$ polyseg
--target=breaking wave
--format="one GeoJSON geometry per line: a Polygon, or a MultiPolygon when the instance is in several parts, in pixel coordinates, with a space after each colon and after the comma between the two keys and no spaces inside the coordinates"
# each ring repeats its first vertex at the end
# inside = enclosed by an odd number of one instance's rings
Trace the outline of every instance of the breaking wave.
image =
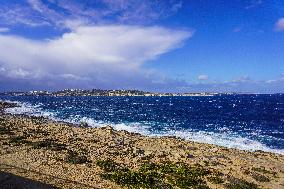
{"type": "MultiPolygon", "coordinates": [[[[217,145],[230,148],[233,148],[250,151],[255,151],[260,150],[262,151],[275,153],[284,154],[284,149],[276,149],[270,148],[264,144],[256,140],[251,139],[227,132],[219,132],[199,131],[195,131],[187,129],[179,130],[172,130],[168,129],[164,130],[156,130],[151,127],[149,123],[131,122],[119,123],[115,123],[97,120],[89,117],[85,117],[81,115],[77,115],[69,117],[64,119],[59,117],[57,112],[48,111],[41,108],[41,104],[33,105],[25,102],[13,101],[7,101],[12,102],[19,104],[19,107],[8,108],[4,110],[6,113],[15,114],[22,114],[36,116],[42,116],[57,121],[63,121],[75,124],[78,124],[82,122],[86,123],[92,127],[103,127],[108,125],[119,131],[121,130],[125,130],[129,132],[138,133],[147,136],[155,137],[172,136],[178,137],[186,140],[217,145]]],[[[226,129],[220,129],[220,131],[226,131],[226,129]]]]}

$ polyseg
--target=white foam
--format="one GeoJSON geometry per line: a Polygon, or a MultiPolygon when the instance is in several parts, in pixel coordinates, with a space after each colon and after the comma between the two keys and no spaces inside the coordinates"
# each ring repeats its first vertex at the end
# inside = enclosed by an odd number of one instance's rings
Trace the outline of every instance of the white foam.
{"type": "Polygon", "coordinates": [[[275,153],[284,154],[284,149],[272,149],[261,143],[255,140],[252,140],[244,137],[238,136],[228,133],[219,133],[200,131],[169,131],[169,132],[161,134],[160,136],[176,136],[184,139],[187,140],[204,143],[213,144],[230,148],[234,148],[244,150],[251,151],[255,151],[259,150],[267,152],[271,152],[275,153]]]}
{"type": "Polygon", "coordinates": [[[55,113],[51,112],[45,111],[40,108],[40,104],[36,105],[32,105],[28,103],[15,101],[7,101],[5,102],[15,103],[20,106],[17,107],[7,108],[5,110],[6,113],[15,114],[22,114],[36,116],[41,116],[53,119],[55,119],[55,113]]]}
{"type": "MultiPolygon", "coordinates": [[[[230,148],[234,148],[244,150],[251,151],[255,151],[259,150],[267,152],[271,152],[275,153],[284,154],[284,149],[272,149],[261,143],[255,140],[253,140],[243,137],[235,135],[228,133],[217,133],[205,131],[194,131],[186,130],[180,131],[168,130],[164,132],[154,133],[150,131],[150,126],[142,123],[138,123],[128,123],[127,124],[123,123],[118,124],[106,123],[111,126],[116,130],[124,130],[135,133],[139,133],[143,135],[155,137],[170,136],[175,136],[187,140],[203,143],[213,144],[230,148]]],[[[96,127],[102,127],[107,124],[103,122],[98,122],[90,118],[84,118],[83,120],[91,126],[96,127]]]]}
{"type": "Polygon", "coordinates": [[[111,126],[112,127],[116,130],[118,131],[125,130],[129,132],[135,133],[139,133],[143,135],[150,136],[151,134],[150,129],[149,131],[150,127],[145,124],[136,122],[128,123],[120,123],[116,124],[109,122],[98,121],[91,118],[85,117],[84,117],[80,119],[76,118],[74,119],[70,119],[67,121],[73,123],[77,124],[83,122],[88,124],[89,126],[94,127],[104,127],[107,125],[111,126]]]}
{"type": "Polygon", "coordinates": [[[135,122],[129,123],[122,123],[116,124],[108,122],[94,120],[94,119],[86,117],[82,117],[79,115],[64,120],[57,118],[55,113],[42,110],[39,105],[34,106],[28,103],[23,103],[15,101],[7,101],[9,102],[16,103],[20,105],[20,107],[9,108],[5,109],[5,112],[13,114],[24,114],[36,116],[42,116],[47,117],[56,121],[63,121],[71,123],[78,124],[84,122],[93,127],[103,127],[107,125],[112,126],[116,131],[125,130],[129,132],[135,133],[139,133],[146,136],[160,137],[165,136],[175,136],[187,140],[199,142],[204,143],[213,144],[230,148],[234,148],[243,150],[254,151],[258,150],[275,153],[284,154],[284,149],[272,149],[261,143],[260,142],[226,132],[228,128],[219,129],[219,133],[204,131],[179,130],[179,131],[167,129],[158,133],[150,130],[150,124],[144,123],[135,122]]]}

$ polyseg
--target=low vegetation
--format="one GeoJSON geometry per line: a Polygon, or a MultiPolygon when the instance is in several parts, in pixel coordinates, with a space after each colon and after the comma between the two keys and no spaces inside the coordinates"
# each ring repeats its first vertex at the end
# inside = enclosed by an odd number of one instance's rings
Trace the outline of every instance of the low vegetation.
{"type": "Polygon", "coordinates": [[[256,181],[261,182],[269,182],[270,180],[268,177],[258,173],[253,172],[251,175],[256,181]]]}
{"type": "Polygon", "coordinates": [[[224,181],[221,177],[217,176],[211,176],[213,177],[208,177],[208,181],[214,184],[219,184],[224,183],[224,181]]]}
{"type": "Polygon", "coordinates": [[[27,137],[23,135],[24,136],[18,136],[10,138],[9,142],[7,143],[12,144],[18,146],[24,144],[30,144],[31,142],[27,140],[26,141],[27,137]]]}
{"type": "Polygon", "coordinates": [[[253,166],[250,170],[248,169],[244,171],[244,174],[249,175],[255,180],[259,182],[270,182],[270,180],[268,176],[267,175],[267,174],[271,174],[275,176],[276,174],[275,172],[269,171],[264,168],[254,167],[253,166]]]}
{"type": "Polygon", "coordinates": [[[79,153],[75,151],[69,150],[67,154],[66,160],[68,163],[75,164],[83,164],[88,162],[88,161],[87,157],[83,154],[79,153]]]}
{"type": "Polygon", "coordinates": [[[230,182],[225,185],[225,187],[228,189],[258,189],[257,185],[253,183],[246,181],[245,180],[232,177],[229,177],[228,181],[230,182]]]}
{"type": "Polygon", "coordinates": [[[54,141],[54,140],[46,139],[48,140],[33,142],[32,145],[34,149],[39,149],[44,148],[55,151],[61,151],[66,149],[66,145],[65,144],[61,144],[54,141]]]}
{"type": "MultiPolygon", "coordinates": [[[[181,188],[190,188],[199,189],[203,188],[205,189],[209,188],[206,184],[206,177],[210,175],[214,175],[215,172],[203,167],[200,165],[196,165],[192,166],[182,163],[177,163],[165,162],[160,164],[152,163],[146,163],[140,166],[139,170],[132,170],[127,168],[123,165],[115,163],[111,160],[101,160],[96,163],[105,171],[102,175],[103,178],[110,180],[122,186],[125,186],[129,188],[172,188],[176,187],[181,188]]],[[[222,178],[216,179],[214,180],[218,180],[218,183],[221,183],[222,178]]]]}
{"type": "Polygon", "coordinates": [[[0,135],[12,135],[13,133],[11,129],[4,127],[0,127],[0,135]]]}
{"type": "Polygon", "coordinates": [[[276,173],[272,171],[268,170],[263,167],[252,167],[252,170],[258,172],[265,174],[271,174],[275,175],[276,173]]]}

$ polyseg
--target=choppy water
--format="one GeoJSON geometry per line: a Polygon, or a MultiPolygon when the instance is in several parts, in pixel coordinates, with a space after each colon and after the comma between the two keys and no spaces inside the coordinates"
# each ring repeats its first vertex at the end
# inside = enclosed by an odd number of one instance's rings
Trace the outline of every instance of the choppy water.
{"type": "Polygon", "coordinates": [[[93,127],[99,127],[108,124],[119,130],[127,130],[131,132],[137,132],[144,135],[157,136],[171,135],[195,141],[215,144],[223,146],[249,150],[260,150],[280,153],[284,154],[284,95],[278,94],[273,95],[227,95],[208,97],[65,97],[5,96],[0,96],[2,100],[16,101],[20,103],[22,107],[7,109],[6,112],[18,114],[22,113],[31,115],[46,116],[56,120],[62,120],[74,123],[86,122],[93,127]]]}

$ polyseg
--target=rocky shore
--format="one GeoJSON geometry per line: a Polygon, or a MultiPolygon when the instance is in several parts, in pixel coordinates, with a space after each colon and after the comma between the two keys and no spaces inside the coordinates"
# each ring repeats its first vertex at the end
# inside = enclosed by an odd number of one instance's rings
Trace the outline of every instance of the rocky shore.
{"type": "Polygon", "coordinates": [[[205,189],[209,188],[240,189],[272,188],[279,189],[284,188],[284,155],[262,152],[250,152],[188,141],[173,137],[152,138],[125,131],[116,131],[108,126],[101,128],[90,128],[87,124],[75,125],[62,122],[57,122],[41,117],[34,117],[23,115],[14,115],[6,114],[2,109],[17,106],[15,104],[0,102],[0,171],[31,179],[60,188],[192,188],[205,189]]]}

